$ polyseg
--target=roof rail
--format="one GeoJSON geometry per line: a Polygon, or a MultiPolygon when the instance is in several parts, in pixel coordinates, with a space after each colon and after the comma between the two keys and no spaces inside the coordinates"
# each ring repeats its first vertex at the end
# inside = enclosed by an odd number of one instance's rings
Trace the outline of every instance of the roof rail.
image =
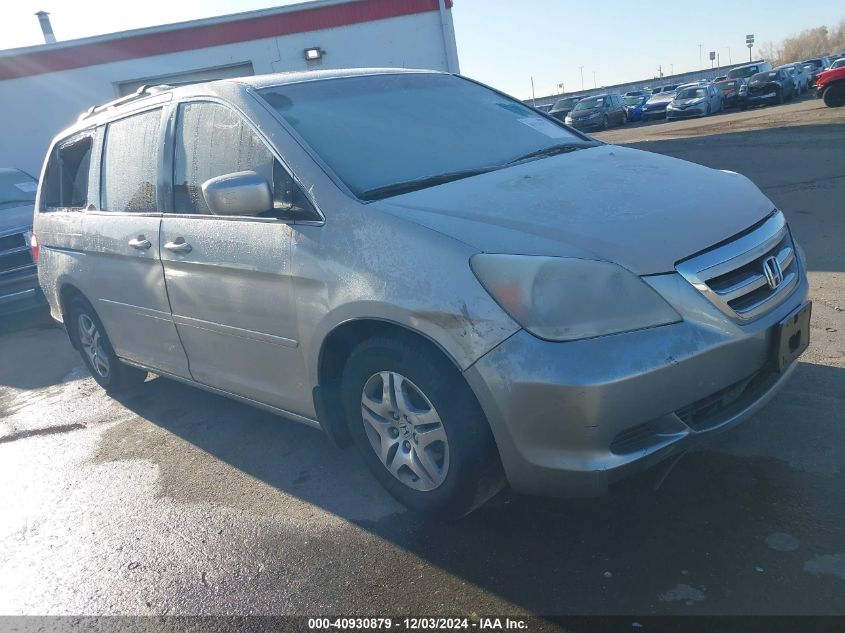
{"type": "Polygon", "coordinates": [[[78,121],[84,120],[102,111],[139,99],[159,93],[173,88],[170,84],[148,85],[144,84],[140,86],[135,92],[97,106],[93,106],[79,116],[78,121]]]}

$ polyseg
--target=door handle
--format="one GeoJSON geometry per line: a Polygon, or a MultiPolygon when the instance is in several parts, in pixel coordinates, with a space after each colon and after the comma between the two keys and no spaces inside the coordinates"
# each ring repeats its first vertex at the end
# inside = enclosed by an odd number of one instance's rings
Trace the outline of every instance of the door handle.
{"type": "Polygon", "coordinates": [[[192,248],[189,243],[185,242],[183,238],[177,238],[177,241],[173,241],[165,243],[164,248],[173,252],[178,253],[183,253],[183,254],[191,252],[192,248]]]}
{"type": "Polygon", "coordinates": [[[139,237],[129,240],[128,245],[136,249],[141,250],[148,250],[151,246],[151,242],[142,235],[137,236],[139,237]]]}

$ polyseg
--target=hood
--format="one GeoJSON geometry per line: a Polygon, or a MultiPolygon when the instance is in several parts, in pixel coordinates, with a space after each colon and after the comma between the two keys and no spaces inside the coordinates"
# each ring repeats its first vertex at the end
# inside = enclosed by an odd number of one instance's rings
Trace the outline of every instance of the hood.
{"type": "Polygon", "coordinates": [[[675,99],[671,102],[673,106],[678,106],[683,107],[689,105],[696,105],[705,102],[707,98],[701,97],[695,97],[691,98],[679,99],[675,99]]]}
{"type": "Polygon", "coordinates": [[[660,93],[649,98],[646,105],[663,104],[667,104],[673,100],[676,93],[672,92],[667,92],[665,93],[660,93]]]}
{"type": "Polygon", "coordinates": [[[743,231],[771,213],[774,206],[747,178],[656,154],[609,145],[601,146],[534,161],[372,203],[378,208],[459,240],[484,252],[590,258],[615,262],[638,274],[653,274],[673,271],[676,262],[743,231]]]}
{"type": "Polygon", "coordinates": [[[16,204],[13,206],[8,206],[0,205],[0,234],[7,231],[23,227],[30,228],[33,223],[33,219],[34,207],[33,203],[27,203],[21,206],[16,204]]]}

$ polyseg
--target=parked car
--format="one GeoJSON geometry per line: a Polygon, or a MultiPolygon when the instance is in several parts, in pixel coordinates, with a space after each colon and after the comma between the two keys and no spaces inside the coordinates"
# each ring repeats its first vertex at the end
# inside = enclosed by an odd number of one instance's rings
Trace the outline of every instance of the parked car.
{"type": "Polygon", "coordinates": [[[648,121],[661,118],[665,118],[667,107],[674,97],[674,91],[666,91],[652,95],[642,107],[642,121],[648,121]]]}
{"type": "Polygon", "coordinates": [[[778,69],[784,69],[791,76],[793,81],[794,95],[804,94],[809,88],[810,79],[810,75],[805,66],[800,63],[793,63],[780,66],[778,69]]]}
{"type": "Polygon", "coordinates": [[[650,88],[645,88],[640,90],[634,90],[624,93],[623,97],[635,97],[644,96],[649,97],[652,93],[650,88]]]}
{"type": "Polygon", "coordinates": [[[549,112],[549,115],[561,121],[565,121],[566,117],[574,107],[583,97],[578,96],[568,97],[560,99],[557,101],[549,112]]]}
{"type": "Polygon", "coordinates": [[[682,86],[678,89],[672,101],[666,106],[666,120],[673,120],[696,117],[706,116],[724,109],[722,92],[713,83],[703,83],[682,86]]]}
{"type": "Polygon", "coordinates": [[[819,74],[830,66],[831,62],[830,58],[826,56],[805,60],[801,62],[809,73],[810,77],[810,86],[815,86],[819,74]]]}
{"type": "Polygon", "coordinates": [[[645,95],[635,95],[633,96],[627,96],[623,98],[625,105],[626,115],[627,121],[638,121],[642,120],[642,110],[649,97],[645,95]]]}
{"type": "Polygon", "coordinates": [[[727,76],[725,75],[723,76],[718,76],[714,78],[714,82],[719,82],[723,81],[727,79],[727,76]]]}
{"type": "Polygon", "coordinates": [[[534,106],[537,110],[543,113],[548,113],[552,107],[553,104],[539,104],[541,105],[534,106]]]}
{"type": "Polygon", "coordinates": [[[820,74],[816,85],[817,96],[823,98],[825,103],[829,107],[840,107],[845,106],[845,65],[837,68],[826,71],[820,74]]]}
{"type": "Polygon", "coordinates": [[[622,125],[626,123],[625,105],[621,97],[617,94],[604,94],[587,97],[580,100],[566,117],[565,123],[580,130],[595,129],[606,129],[612,125],[622,125]]]}
{"type": "Polygon", "coordinates": [[[845,57],[840,57],[833,61],[833,62],[830,67],[829,70],[845,67],[845,57]]]}
{"type": "Polygon", "coordinates": [[[794,95],[792,78],[783,68],[759,73],[751,77],[745,86],[744,99],[739,106],[743,111],[748,107],[760,105],[782,104],[787,99],[792,99],[794,95]]]}
{"type": "Polygon", "coordinates": [[[0,316],[37,307],[45,303],[38,283],[36,267],[33,261],[31,250],[31,235],[33,216],[33,208],[37,186],[35,179],[27,173],[15,168],[0,168],[0,316]]]}
{"type": "Polygon", "coordinates": [[[398,500],[415,510],[453,517],[470,511],[508,484],[517,492],[547,495],[601,495],[611,481],[682,452],[687,446],[750,417],[786,383],[808,343],[810,309],[804,255],[794,242],[784,215],[751,181],[741,175],[594,140],[491,88],[457,76],[429,71],[359,69],[267,75],[163,89],[142,88],[134,97],[95,108],[58,136],[48,150],[37,196],[34,231],[40,244],[38,273],[53,316],[62,323],[94,379],[110,393],[142,387],[148,371],[259,406],[323,431],[342,447],[354,443],[371,472],[398,500]]]}
{"type": "Polygon", "coordinates": [[[768,62],[756,62],[736,67],[730,70],[727,75],[727,79],[747,79],[756,74],[772,70],[772,65],[768,62]]]}
{"type": "Polygon", "coordinates": [[[746,80],[740,79],[726,79],[716,83],[715,86],[722,91],[724,107],[729,108],[740,106],[740,89],[746,82],[746,80]]]}
{"type": "Polygon", "coordinates": [[[671,85],[667,85],[656,87],[651,89],[651,93],[652,95],[664,93],[673,93],[677,88],[676,83],[671,85]]]}

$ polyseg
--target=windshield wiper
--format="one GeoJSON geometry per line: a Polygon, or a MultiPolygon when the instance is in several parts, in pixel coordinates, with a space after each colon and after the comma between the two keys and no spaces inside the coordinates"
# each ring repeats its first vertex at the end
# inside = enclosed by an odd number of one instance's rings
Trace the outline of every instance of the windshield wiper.
{"type": "Polygon", "coordinates": [[[508,166],[531,158],[553,156],[591,147],[590,145],[557,144],[527,153],[511,160],[506,163],[508,166]]]}
{"type": "Polygon", "coordinates": [[[363,191],[359,196],[362,200],[371,201],[414,191],[486,173],[496,169],[496,167],[482,167],[445,173],[381,186],[363,191]]]}

